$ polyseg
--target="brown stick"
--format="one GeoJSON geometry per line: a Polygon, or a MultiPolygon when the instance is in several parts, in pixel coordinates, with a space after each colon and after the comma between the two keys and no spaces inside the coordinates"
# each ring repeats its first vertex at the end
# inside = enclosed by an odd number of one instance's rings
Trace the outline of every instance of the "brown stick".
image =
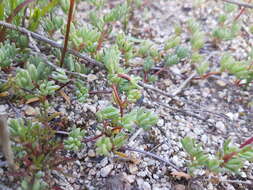
{"type": "MultiPolygon", "coordinates": [[[[39,34],[28,30],[26,28],[13,25],[14,24],[7,23],[3,21],[0,21],[0,25],[1,25],[7,28],[18,31],[28,36],[30,35],[35,39],[47,43],[53,47],[61,49],[63,49],[63,46],[60,44],[39,34]]],[[[87,54],[81,53],[72,49],[67,49],[67,52],[86,61],[87,62],[100,67],[103,67],[103,65],[102,63],[95,60],[89,57],[87,54]]]]}
{"type": "Polygon", "coordinates": [[[72,18],[74,8],[75,0],[70,0],[70,6],[68,14],[68,18],[66,32],[64,42],[64,47],[63,47],[61,59],[60,64],[61,68],[63,66],[64,60],[66,54],[69,38],[70,29],[72,18]]]}
{"type": "Polygon", "coordinates": [[[169,161],[157,155],[150,152],[148,152],[141,150],[129,147],[122,147],[121,150],[125,150],[137,152],[145,155],[148,156],[152,157],[162,162],[163,162],[172,167],[178,171],[183,171],[176,166],[176,165],[169,161]]]}

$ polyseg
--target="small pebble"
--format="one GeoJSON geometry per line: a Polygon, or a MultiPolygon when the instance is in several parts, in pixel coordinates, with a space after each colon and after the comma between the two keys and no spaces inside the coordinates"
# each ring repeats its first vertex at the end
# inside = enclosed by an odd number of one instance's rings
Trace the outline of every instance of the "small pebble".
{"type": "Polygon", "coordinates": [[[110,164],[106,166],[107,167],[102,168],[100,172],[102,172],[99,174],[103,177],[107,177],[112,170],[113,168],[113,164],[110,164]]]}

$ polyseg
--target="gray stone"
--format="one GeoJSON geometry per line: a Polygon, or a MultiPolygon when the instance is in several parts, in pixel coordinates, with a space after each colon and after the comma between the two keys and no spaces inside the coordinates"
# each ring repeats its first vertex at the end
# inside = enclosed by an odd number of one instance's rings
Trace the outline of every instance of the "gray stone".
{"type": "Polygon", "coordinates": [[[103,177],[107,177],[109,175],[113,168],[113,164],[110,164],[106,166],[107,167],[102,168],[100,172],[102,172],[99,174],[103,177]]]}
{"type": "Polygon", "coordinates": [[[96,157],[96,154],[94,150],[92,149],[91,148],[88,152],[88,156],[92,158],[96,157]]]}

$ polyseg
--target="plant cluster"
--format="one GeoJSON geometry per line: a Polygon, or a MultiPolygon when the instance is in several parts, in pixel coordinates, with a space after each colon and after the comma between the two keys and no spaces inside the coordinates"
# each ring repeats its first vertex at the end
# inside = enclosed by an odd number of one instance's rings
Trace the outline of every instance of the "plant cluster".
{"type": "MultiPolygon", "coordinates": [[[[91,71],[76,57],[67,52],[68,48],[80,53],[84,53],[96,60],[103,63],[107,72],[107,83],[112,90],[111,103],[96,113],[100,134],[89,139],[96,141],[96,150],[98,154],[103,155],[118,154],[121,148],[126,145],[130,134],[138,128],[149,129],[157,123],[158,116],[150,110],[137,106],[136,102],[142,98],[142,90],[138,83],[143,78],[144,82],[155,82],[163,70],[180,63],[191,62],[200,76],[208,76],[209,64],[201,50],[205,45],[208,35],[201,28],[200,24],[195,19],[189,19],[186,24],[186,31],[190,40],[184,40],[182,35],[184,28],[180,25],[175,25],[174,32],[161,47],[149,40],[144,40],[133,37],[128,33],[128,22],[133,15],[135,8],[141,7],[142,3],[140,0],[128,0],[108,10],[106,0],[87,0],[91,8],[88,13],[88,22],[81,25],[74,15],[75,7],[80,1],[70,0],[1,0],[0,5],[0,20],[27,28],[31,31],[47,34],[49,38],[53,39],[60,36],[65,37],[63,50],[55,49],[47,45],[38,43],[38,47],[45,50],[46,57],[39,54],[32,56],[33,50],[28,47],[31,43],[29,37],[25,36],[14,30],[10,31],[4,27],[0,27],[0,72],[11,74],[2,81],[0,79],[0,97],[8,95],[9,90],[15,94],[9,100],[19,102],[39,102],[39,113],[34,116],[33,121],[17,119],[10,120],[11,134],[13,139],[16,143],[15,147],[18,165],[26,177],[21,183],[21,189],[46,189],[44,182],[48,182],[46,173],[51,169],[57,169],[57,164],[69,161],[58,153],[65,150],[76,151],[83,147],[84,137],[87,131],[75,127],[69,128],[68,138],[63,141],[57,138],[55,129],[50,125],[56,117],[62,118],[60,113],[53,113],[49,111],[52,105],[50,99],[70,83],[74,89],[75,99],[84,104],[89,95],[89,87],[86,79],[68,73],[87,74],[91,71]],[[132,66],[136,66],[134,59],[139,58],[143,71],[142,77],[128,74],[132,66]],[[49,66],[48,62],[53,62],[57,67],[49,66]],[[158,62],[159,71],[153,72],[158,62]],[[116,29],[116,24],[121,26],[116,29]]],[[[252,161],[253,151],[249,145],[251,140],[238,148],[230,145],[230,140],[225,142],[221,150],[211,157],[192,139],[187,137],[182,140],[182,145],[190,157],[191,162],[189,166],[190,172],[198,168],[206,168],[212,172],[217,173],[226,171],[237,172],[241,169],[246,161],[252,161]]],[[[253,56],[250,52],[247,59],[238,61],[228,53],[224,54],[220,60],[220,72],[227,72],[237,78],[237,84],[250,85],[253,80],[253,56]]],[[[235,6],[226,3],[224,7],[225,14],[218,17],[218,27],[209,35],[216,46],[224,40],[231,40],[240,34],[241,29],[238,17],[231,22],[230,18],[235,14],[235,6]]]]}
{"type": "Polygon", "coordinates": [[[193,174],[194,170],[204,168],[216,174],[226,172],[239,173],[240,169],[244,167],[246,161],[253,162],[253,149],[251,145],[253,140],[252,138],[248,140],[239,147],[231,145],[231,140],[229,139],[225,141],[221,150],[217,151],[216,155],[211,156],[203,150],[203,147],[199,144],[197,144],[195,140],[189,137],[185,137],[181,142],[184,149],[188,154],[190,161],[188,166],[191,174],[193,174]]]}

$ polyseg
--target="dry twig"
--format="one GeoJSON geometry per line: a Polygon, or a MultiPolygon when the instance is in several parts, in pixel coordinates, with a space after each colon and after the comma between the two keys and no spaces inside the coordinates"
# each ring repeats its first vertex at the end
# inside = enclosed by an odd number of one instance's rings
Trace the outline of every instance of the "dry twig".
{"type": "MultiPolygon", "coordinates": [[[[30,34],[32,37],[33,38],[43,42],[47,43],[53,47],[61,49],[63,49],[63,46],[60,44],[39,34],[34,32],[32,32],[23,27],[16,26],[12,24],[7,23],[3,21],[0,21],[0,25],[7,28],[18,31],[28,36],[30,34]]],[[[67,52],[69,52],[71,54],[84,60],[88,63],[90,63],[100,67],[104,65],[103,64],[91,58],[87,55],[83,53],[81,53],[72,49],[68,49],[67,52]]]]}
{"type": "Polygon", "coordinates": [[[129,147],[123,147],[122,150],[125,150],[137,152],[143,154],[147,156],[149,156],[158,160],[165,163],[170,166],[177,170],[178,171],[182,171],[181,169],[176,166],[176,165],[169,161],[155,154],[141,150],[129,147]]]}

